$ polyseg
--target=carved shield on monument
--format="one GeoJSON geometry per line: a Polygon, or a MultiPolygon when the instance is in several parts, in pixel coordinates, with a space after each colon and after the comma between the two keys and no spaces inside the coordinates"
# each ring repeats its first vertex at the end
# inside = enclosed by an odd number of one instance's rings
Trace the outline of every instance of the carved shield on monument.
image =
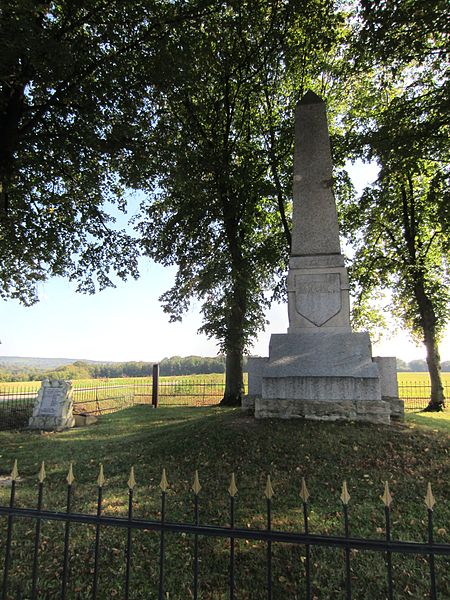
{"type": "Polygon", "coordinates": [[[320,327],[341,311],[341,294],[340,277],[339,273],[330,273],[322,274],[299,274],[295,276],[296,309],[298,313],[316,326],[320,327]]]}

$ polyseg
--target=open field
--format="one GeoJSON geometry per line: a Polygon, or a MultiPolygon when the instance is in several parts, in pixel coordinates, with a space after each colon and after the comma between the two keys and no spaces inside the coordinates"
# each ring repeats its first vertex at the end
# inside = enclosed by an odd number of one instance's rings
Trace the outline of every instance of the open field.
{"type": "MultiPolygon", "coordinates": [[[[103,379],[87,379],[73,380],[73,385],[75,389],[79,388],[100,386],[109,383],[114,383],[114,385],[131,385],[138,384],[143,386],[147,385],[151,385],[152,377],[144,378],[125,378],[103,379]]],[[[160,383],[163,385],[172,382],[177,382],[185,384],[191,382],[194,384],[202,383],[215,385],[224,384],[225,378],[224,374],[202,374],[198,375],[174,376],[168,376],[160,377],[160,383]]],[[[429,386],[429,377],[427,372],[399,372],[397,375],[400,388],[403,386],[429,386]]],[[[0,382],[0,390],[5,392],[9,390],[13,391],[19,389],[25,392],[38,390],[40,386],[40,381],[26,381],[24,382],[0,382]]],[[[445,386],[450,387],[450,373],[446,372],[441,374],[445,386]]],[[[244,378],[246,384],[247,375],[245,372],[244,378]]]]}
{"type": "MultiPolygon", "coordinates": [[[[131,385],[136,382],[140,384],[147,384],[151,385],[152,377],[134,378],[130,378],[120,378],[108,379],[96,378],[73,380],[73,387],[78,388],[94,386],[109,382],[113,382],[118,385],[131,385]]],[[[199,374],[201,375],[171,376],[160,377],[160,382],[175,381],[185,382],[190,381],[194,382],[217,383],[224,383],[224,374],[199,374]]],[[[23,382],[0,382],[0,390],[5,390],[19,388],[24,390],[33,391],[39,389],[41,381],[25,381],[23,382]]]]}
{"type": "MultiPolygon", "coordinates": [[[[73,511],[96,513],[98,462],[105,466],[104,514],[126,516],[128,493],[126,483],[131,465],[136,468],[135,517],[158,518],[160,507],[159,484],[162,466],[166,468],[170,487],[167,499],[167,520],[192,522],[192,478],[196,468],[200,477],[200,522],[225,526],[229,520],[227,490],[231,471],[237,475],[236,523],[242,527],[265,527],[265,477],[270,474],[274,485],[273,529],[302,530],[302,515],[299,494],[301,478],[305,476],[310,493],[310,527],[313,533],[342,534],[342,506],[339,499],[343,479],[347,479],[350,495],[350,524],[352,536],[378,538],[384,536],[384,512],[380,497],[384,481],[388,479],[394,499],[392,507],[393,538],[407,540],[423,540],[426,536],[426,510],[423,500],[428,480],[432,482],[435,498],[435,541],[450,543],[450,411],[437,415],[408,415],[406,425],[381,426],[304,422],[256,421],[235,409],[205,408],[152,408],[140,406],[102,417],[96,426],[54,434],[16,433],[0,432],[0,476],[8,475],[14,458],[18,458],[20,479],[17,491],[17,503],[22,506],[36,506],[36,477],[41,460],[45,461],[47,476],[44,492],[44,508],[64,510],[66,490],[65,479],[69,462],[74,461],[75,487],[73,511]]],[[[136,530],[133,539],[130,599],[157,597],[159,534],[136,530]]],[[[261,542],[238,541],[236,553],[236,597],[245,600],[264,598],[266,545],[261,542]]],[[[126,531],[108,528],[102,532],[99,589],[99,598],[123,597],[126,531]]],[[[200,582],[202,600],[227,599],[228,544],[211,538],[200,538],[200,582]]],[[[168,533],[166,543],[166,589],[169,600],[183,600],[191,597],[192,537],[168,533]]],[[[274,599],[304,598],[304,550],[284,544],[273,544],[274,599]]],[[[71,530],[71,573],[68,598],[90,598],[92,577],[92,551],[96,528],[74,524],[71,530]]],[[[312,548],[313,593],[316,599],[345,599],[342,550],[312,548]]],[[[42,522],[40,589],[57,598],[61,579],[64,523],[42,522]]],[[[369,600],[385,598],[384,559],[378,554],[362,551],[351,554],[353,594],[359,600],[369,600]]],[[[429,598],[428,566],[425,558],[393,555],[395,599],[429,598]]],[[[12,583],[24,582],[30,576],[34,526],[28,519],[16,519],[11,568],[12,583]]],[[[450,597],[450,558],[436,557],[438,598],[450,597]]],[[[5,541],[6,518],[0,519],[0,547],[5,541]]],[[[0,487],[0,503],[8,502],[9,489],[0,487]]]]}

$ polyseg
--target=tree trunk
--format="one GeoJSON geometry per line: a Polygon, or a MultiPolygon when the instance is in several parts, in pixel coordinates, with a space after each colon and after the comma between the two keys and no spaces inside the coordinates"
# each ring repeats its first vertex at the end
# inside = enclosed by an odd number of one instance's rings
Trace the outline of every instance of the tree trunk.
{"type": "Polygon", "coordinates": [[[427,353],[426,359],[430,378],[431,388],[431,395],[429,405],[423,410],[428,411],[442,411],[445,407],[445,400],[443,384],[442,383],[440,357],[436,337],[435,326],[436,318],[432,304],[425,292],[423,281],[419,272],[418,280],[414,286],[414,290],[419,309],[424,337],[424,343],[427,353]]]}
{"type": "Polygon", "coordinates": [[[226,355],[226,383],[224,395],[220,404],[224,406],[240,406],[244,389],[243,382],[243,360],[242,351],[236,347],[229,350],[226,355]]]}
{"type": "Polygon", "coordinates": [[[424,342],[427,352],[426,358],[429,372],[431,387],[431,394],[430,401],[425,411],[442,411],[445,406],[445,399],[441,376],[441,368],[436,336],[436,327],[437,319],[432,300],[426,292],[426,275],[418,256],[417,249],[420,242],[418,237],[417,216],[415,201],[413,181],[412,177],[407,173],[408,186],[401,184],[401,189],[403,212],[403,222],[404,234],[409,257],[409,266],[413,281],[413,291],[420,315],[420,324],[424,337],[424,342]]]}
{"type": "Polygon", "coordinates": [[[244,390],[243,377],[244,326],[246,305],[246,288],[243,282],[242,273],[236,278],[232,305],[230,309],[226,337],[226,373],[225,390],[221,405],[232,406],[240,406],[244,390]]]}

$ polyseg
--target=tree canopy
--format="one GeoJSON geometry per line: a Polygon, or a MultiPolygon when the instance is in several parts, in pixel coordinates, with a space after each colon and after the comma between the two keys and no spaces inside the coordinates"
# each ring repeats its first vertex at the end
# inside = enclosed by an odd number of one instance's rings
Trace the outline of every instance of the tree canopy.
{"type": "Polygon", "coordinates": [[[148,82],[140,67],[151,58],[165,32],[174,30],[185,21],[202,19],[201,2],[189,4],[182,2],[161,3],[151,0],[131,2],[96,0],[41,2],[4,0],[0,12],[0,252],[0,292],[3,298],[17,298],[27,305],[36,301],[35,283],[53,275],[63,275],[79,281],[80,290],[90,292],[114,284],[108,272],[113,271],[120,277],[137,276],[137,251],[132,237],[115,226],[110,207],[125,208],[124,191],[128,163],[147,150],[141,134],[139,116],[148,106],[148,82]]]}
{"type": "Polygon", "coordinates": [[[336,40],[341,22],[332,2],[269,1],[265,3],[250,1],[224,4],[199,27],[185,27],[167,39],[164,58],[166,68],[163,78],[154,85],[155,124],[152,133],[153,161],[158,188],[144,207],[144,218],[139,225],[145,251],[151,257],[166,264],[176,264],[178,268],[175,284],[162,298],[166,311],[175,319],[180,318],[193,297],[201,300],[204,319],[203,331],[218,339],[227,358],[227,389],[224,402],[239,403],[242,390],[242,356],[254,336],[264,325],[264,311],[273,296],[281,293],[290,239],[289,222],[292,170],[293,107],[308,85],[320,85],[321,66],[336,40]]]}
{"type": "Polygon", "coordinates": [[[351,273],[358,288],[360,301],[356,306],[359,316],[366,317],[374,308],[371,299],[377,290],[389,289],[392,293],[392,310],[414,337],[425,343],[432,387],[430,408],[441,408],[444,403],[443,389],[440,377],[439,339],[450,317],[449,234],[450,230],[448,80],[445,76],[447,67],[444,58],[445,47],[444,4],[437,2],[426,4],[413,0],[405,3],[394,2],[376,3],[361,2],[361,21],[354,48],[356,58],[353,71],[357,78],[364,67],[364,81],[355,87],[350,110],[346,118],[348,147],[353,155],[377,162],[381,169],[376,183],[366,189],[360,199],[348,197],[341,203],[345,231],[356,252],[351,273]]]}

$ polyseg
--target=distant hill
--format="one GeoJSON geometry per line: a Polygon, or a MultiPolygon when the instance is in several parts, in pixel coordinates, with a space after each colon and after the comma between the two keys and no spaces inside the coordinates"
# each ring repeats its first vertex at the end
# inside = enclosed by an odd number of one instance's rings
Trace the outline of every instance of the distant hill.
{"type": "MultiPolygon", "coordinates": [[[[147,377],[152,374],[153,362],[132,361],[126,362],[113,362],[59,358],[17,357],[0,357],[0,381],[21,381],[51,379],[80,379],[126,377],[147,377]]],[[[225,360],[223,356],[209,357],[192,356],[186,357],[174,356],[160,361],[160,374],[171,376],[197,374],[223,373],[225,369],[225,360]]]]}
{"type": "MultiPolygon", "coordinates": [[[[84,360],[64,358],[19,357],[9,356],[0,356],[0,381],[21,381],[49,379],[81,379],[127,377],[146,377],[152,375],[153,363],[149,362],[135,361],[123,362],[84,360]]],[[[198,374],[225,373],[225,356],[206,357],[194,356],[183,357],[174,356],[162,359],[159,363],[161,376],[172,376],[198,374]]],[[[406,363],[398,358],[397,363],[397,371],[418,372],[423,372],[427,371],[426,361],[417,360],[406,363]]],[[[442,372],[450,371],[450,361],[444,361],[442,365],[442,372]]],[[[246,357],[244,357],[244,372],[246,369],[246,357]]]]}
{"type": "Polygon", "coordinates": [[[85,363],[93,364],[100,363],[105,363],[105,361],[96,361],[72,358],[52,358],[30,357],[4,356],[0,356],[0,368],[9,369],[14,367],[15,369],[31,368],[39,370],[55,369],[59,367],[68,365],[80,360],[85,363]]]}

